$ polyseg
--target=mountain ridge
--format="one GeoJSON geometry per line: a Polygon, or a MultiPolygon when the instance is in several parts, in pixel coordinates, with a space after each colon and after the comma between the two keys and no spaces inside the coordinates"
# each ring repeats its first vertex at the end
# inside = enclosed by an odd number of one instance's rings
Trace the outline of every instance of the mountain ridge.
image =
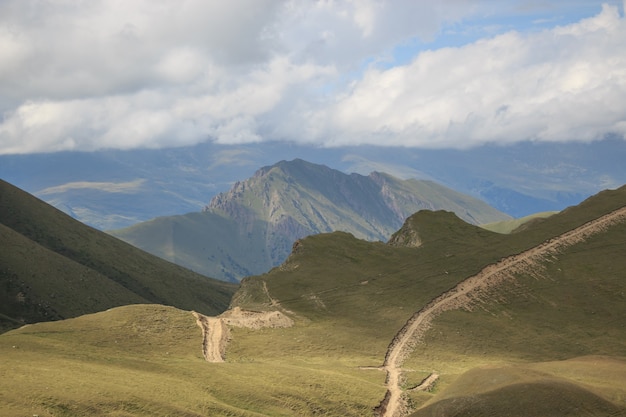
{"type": "Polygon", "coordinates": [[[323,165],[314,164],[300,159],[295,159],[260,168],[252,177],[235,183],[230,190],[214,196],[201,213],[166,217],[109,233],[152,253],[206,275],[236,281],[246,276],[264,272],[280,264],[288,255],[294,241],[310,234],[345,231],[361,239],[386,241],[402,224],[407,217],[421,209],[445,209],[454,211],[462,218],[473,223],[510,219],[507,215],[474,198],[426,180],[401,180],[387,174],[374,172],[367,176],[354,173],[346,174],[323,165]]]}
{"type": "Polygon", "coordinates": [[[0,177],[33,194],[85,223],[103,230],[119,229],[163,215],[172,215],[198,211],[217,193],[227,191],[235,181],[252,175],[261,166],[274,164],[277,160],[300,157],[341,170],[366,175],[373,171],[382,171],[403,179],[411,178],[430,179],[448,187],[487,201],[490,205],[517,218],[543,211],[558,211],[606,188],[615,188],[626,182],[626,173],[621,162],[626,156],[626,142],[617,137],[587,143],[551,143],[529,142],[499,146],[493,144],[459,151],[372,146],[325,148],[279,143],[270,143],[228,146],[210,142],[186,147],[162,149],[143,149],[124,151],[64,152],[23,155],[0,155],[0,177]]]}

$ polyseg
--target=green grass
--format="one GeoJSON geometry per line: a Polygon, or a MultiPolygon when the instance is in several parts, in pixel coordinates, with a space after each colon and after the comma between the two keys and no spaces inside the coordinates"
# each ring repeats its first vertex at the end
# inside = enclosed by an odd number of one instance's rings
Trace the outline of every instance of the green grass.
{"type": "MultiPolygon", "coordinates": [[[[409,368],[423,370],[436,370],[442,375],[434,394],[416,394],[411,396],[415,404],[421,405],[428,401],[476,395],[483,385],[475,381],[466,392],[456,395],[452,390],[458,378],[476,367],[488,365],[499,367],[512,364],[539,363],[532,368],[546,372],[547,368],[559,369],[554,375],[576,385],[578,390],[592,389],[593,395],[599,395],[620,409],[615,416],[626,412],[626,396],[624,390],[611,394],[615,387],[626,387],[626,369],[623,362],[613,363],[614,373],[607,364],[614,358],[626,357],[626,307],[626,259],[622,256],[626,249],[626,224],[620,224],[543,262],[543,266],[531,275],[518,274],[515,281],[498,288],[489,299],[470,311],[458,310],[444,313],[433,322],[433,327],[405,365],[409,368]],[[590,355],[604,355],[597,363],[568,360],[590,355]],[[606,371],[601,375],[592,372],[595,368],[606,371]]],[[[481,401],[493,402],[495,398],[517,395],[507,387],[501,387],[500,391],[485,396],[481,401]]],[[[444,403],[447,413],[465,415],[448,403],[444,403]]],[[[587,398],[589,405],[596,401],[589,393],[580,391],[575,395],[587,398]]],[[[471,415],[493,415],[475,408],[467,411],[471,415]]],[[[500,409],[500,415],[517,415],[505,407],[500,409]]],[[[569,214],[578,218],[584,213],[571,209],[569,214]]],[[[414,383],[420,377],[408,374],[409,384],[414,383]]],[[[520,388],[533,393],[537,386],[533,385],[520,388]]],[[[554,224],[549,226],[555,228],[563,224],[562,219],[554,224]]],[[[556,410],[559,404],[555,401],[548,405],[556,410]]],[[[565,389],[562,396],[566,398],[570,389],[565,389]]],[[[591,205],[587,204],[584,211],[591,211],[591,205]]],[[[436,413],[434,408],[429,408],[429,413],[436,413]]],[[[539,232],[530,230],[529,234],[539,232]]]]}
{"type": "MultiPolygon", "coordinates": [[[[201,332],[190,312],[155,305],[138,305],[118,308],[105,312],[59,322],[32,325],[0,335],[0,352],[3,358],[0,368],[0,416],[34,415],[46,416],[163,415],[188,416],[210,415],[215,416],[366,415],[383,392],[384,374],[376,371],[362,371],[357,368],[358,358],[335,356],[330,360],[313,352],[306,355],[289,354],[287,349],[280,355],[271,354],[248,357],[239,353],[246,338],[236,329],[234,338],[241,341],[229,355],[228,363],[212,364],[205,362],[201,355],[201,332]]],[[[260,339],[282,337],[279,333],[290,329],[258,332],[260,339]]]]}
{"type": "MultiPolygon", "coordinates": [[[[605,193],[512,235],[497,234],[462,223],[449,213],[421,212],[409,219],[406,226],[416,231],[423,243],[419,248],[405,248],[360,241],[343,232],[304,238],[285,264],[267,274],[245,279],[233,303],[258,308],[268,308],[262,282],[266,283],[270,293],[283,307],[311,320],[310,332],[303,330],[296,340],[308,349],[329,349],[333,346],[340,346],[356,355],[364,355],[367,349],[382,362],[387,344],[413,312],[463,279],[505,256],[517,253],[624,205],[626,189],[605,193]],[[342,337],[353,340],[352,344],[341,343],[342,337]]],[[[426,338],[407,362],[406,387],[415,386],[434,369],[442,374],[434,394],[420,393],[410,394],[416,406],[430,400],[468,370],[487,364],[500,366],[519,363],[564,360],[585,355],[625,356],[626,329],[619,323],[626,323],[625,275],[626,226],[621,224],[545,262],[542,277],[521,275],[514,284],[501,286],[493,295],[492,302],[483,304],[472,311],[450,311],[437,318],[426,338]]]]}
{"type": "Polygon", "coordinates": [[[626,412],[626,407],[617,405],[594,393],[578,385],[559,379],[549,379],[538,377],[528,382],[515,382],[515,378],[500,370],[480,373],[476,371],[470,372],[463,377],[467,380],[457,382],[457,385],[468,385],[475,386],[494,379],[508,381],[499,387],[485,392],[476,393],[473,389],[467,390],[465,395],[457,391],[454,396],[440,400],[423,408],[411,415],[413,417],[440,415],[485,417],[490,416],[522,417],[529,416],[544,416],[549,417],[572,416],[623,416],[626,412]]]}
{"type": "MultiPolygon", "coordinates": [[[[606,193],[511,235],[501,235],[464,223],[448,212],[421,212],[410,218],[405,227],[416,231],[423,243],[419,248],[399,247],[359,240],[344,232],[318,235],[301,240],[287,262],[269,273],[245,279],[232,304],[253,309],[271,309],[265,290],[294,316],[293,328],[258,330],[234,328],[224,364],[206,364],[201,355],[201,333],[190,312],[156,305],[129,306],[65,321],[29,326],[0,335],[0,416],[43,415],[306,416],[370,416],[385,394],[385,373],[371,368],[382,364],[390,340],[414,312],[460,281],[505,256],[515,254],[625,204],[625,189],[606,193]]],[[[471,310],[448,311],[435,319],[422,342],[405,362],[405,389],[415,386],[434,369],[442,376],[431,393],[408,393],[414,405],[461,415],[516,416],[525,408],[538,415],[575,404],[618,416],[626,406],[624,362],[626,356],[625,275],[626,226],[621,224],[547,260],[538,274],[517,276],[516,282],[499,287],[488,301],[471,310]]]]}

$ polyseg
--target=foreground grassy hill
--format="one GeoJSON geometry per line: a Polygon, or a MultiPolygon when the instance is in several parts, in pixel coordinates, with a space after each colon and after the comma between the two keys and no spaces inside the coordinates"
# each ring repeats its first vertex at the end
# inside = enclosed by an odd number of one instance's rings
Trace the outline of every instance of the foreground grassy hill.
{"type": "Polygon", "coordinates": [[[108,235],[80,223],[49,205],[5,182],[0,182],[0,328],[4,329],[39,321],[56,320],[104,310],[116,306],[139,303],[159,303],[218,314],[226,308],[235,287],[226,283],[205,277],[146,253],[108,235]]]}
{"type": "Polygon", "coordinates": [[[253,177],[235,184],[230,191],[216,195],[202,213],[162,217],[110,233],[146,251],[209,276],[236,282],[246,276],[263,273],[283,262],[289,254],[294,241],[307,235],[337,231],[345,231],[361,239],[386,241],[402,224],[407,217],[422,209],[436,210],[443,209],[453,212],[469,223],[480,224],[511,218],[479,200],[430,181],[402,180],[387,174],[375,172],[367,176],[345,173],[320,165],[297,159],[292,161],[284,161],[259,169],[253,177]]]}
{"type": "MultiPolygon", "coordinates": [[[[447,212],[419,212],[409,218],[388,244],[363,241],[341,232],[307,237],[296,243],[287,262],[266,274],[245,279],[231,305],[256,310],[280,309],[296,321],[294,327],[256,330],[232,327],[224,364],[203,361],[201,332],[190,312],[153,305],[128,306],[70,320],[28,326],[0,335],[0,416],[40,415],[303,416],[374,416],[387,390],[385,373],[381,368],[390,344],[410,317],[451,288],[505,257],[521,253],[626,205],[626,188],[603,193],[512,235],[497,234],[468,224],[447,212]]],[[[464,308],[445,311],[433,318],[428,330],[414,342],[403,363],[402,388],[410,406],[400,414],[430,415],[509,416],[626,415],[626,335],[625,280],[626,222],[621,220],[538,261],[527,272],[515,273],[464,308]],[[440,375],[430,392],[412,390],[433,371],[440,375]]]]}

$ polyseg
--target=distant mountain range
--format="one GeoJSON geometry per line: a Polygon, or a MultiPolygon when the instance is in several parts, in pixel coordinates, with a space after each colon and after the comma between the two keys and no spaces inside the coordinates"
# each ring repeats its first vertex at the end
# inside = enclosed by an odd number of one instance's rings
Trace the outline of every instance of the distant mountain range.
{"type": "Polygon", "coordinates": [[[53,207],[4,181],[0,181],[0,329],[16,327],[27,323],[68,318],[127,304],[156,303],[211,313],[218,313],[226,309],[235,286],[203,276],[144,252],[105,233],[84,225],[53,207]]]}
{"type": "Polygon", "coordinates": [[[271,165],[277,161],[301,158],[348,173],[367,175],[374,171],[388,173],[398,178],[430,180],[485,201],[492,206],[514,217],[521,217],[543,211],[558,211],[606,188],[616,188],[626,183],[626,141],[619,138],[607,138],[593,143],[555,143],[525,142],[505,146],[489,145],[464,150],[420,149],[369,146],[326,148],[319,148],[289,143],[269,143],[229,146],[208,142],[194,146],[168,149],[110,150],[23,155],[0,155],[0,177],[51,204],[81,221],[101,230],[118,229],[161,216],[199,211],[217,194],[228,191],[234,183],[252,176],[259,167],[271,165]]]}
{"type": "Polygon", "coordinates": [[[472,224],[479,224],[511,219],[482,201],[430,181],[410,179],[402,180],[387,174],[374,172],[367,176],[356,174],[346,174],[328,167],[296,159],[261,168],[250,179],[236,183],[229,191],[216,195],[201,213],[162,217],[109,233],[151,253],[205,275],[236,282],[245,276],[263,273],[283,262],[290,252],[294,241],[308,235],[339,230],[350,233],[360,239],[386,241],[402,224],[407,217],[420,210],[446,210],[457,213],[459,217],[472,224]]]}

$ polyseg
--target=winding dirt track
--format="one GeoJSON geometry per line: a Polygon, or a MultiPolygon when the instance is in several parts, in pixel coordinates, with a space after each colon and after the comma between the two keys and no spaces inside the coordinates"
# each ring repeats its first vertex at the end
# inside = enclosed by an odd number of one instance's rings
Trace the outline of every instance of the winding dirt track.
{"type": "Polygon", "coordinates": [[[548,256],[557,254],[560,250],[585,240],[592,235],[599,233],[618,223],[626,220],[626,206],[586,223],[570,231],[514,256],[507,257],[496,263],[486,267],[477,274],[466,279],[433,300],[409,319],[405,325],[396,335],[389,346],[383,366],[387,373],[387,394],[378,408],[382,417],[401,417],[409,414],[409,408],[401,387],[402,370],[401,366],[404,360],[411,352],[416,344],[424,335],[433,319],[445,311],[462,308],[468,308],[477,303],[485,296],[486,292],[504,281],[513,279],[515,274],[525,272],[533,272],[541,260],[548,256]]]}

